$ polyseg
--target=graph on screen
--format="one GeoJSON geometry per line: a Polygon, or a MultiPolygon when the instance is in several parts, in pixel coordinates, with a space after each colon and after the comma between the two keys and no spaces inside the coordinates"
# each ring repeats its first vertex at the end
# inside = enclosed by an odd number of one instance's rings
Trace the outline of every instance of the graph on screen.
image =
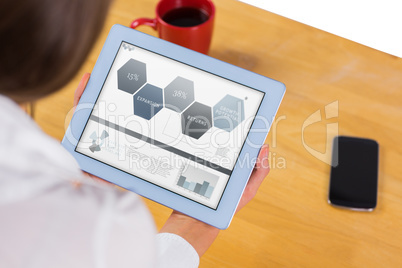
{"type": "Polygon", "coordinates": [[[183,167],[182,171],[179,175],[176,185],[194,193],[209,199],[212,195],[218,181],[219,177],[209,172],[196,168],[192,165],[188,165],[183,167]]]}

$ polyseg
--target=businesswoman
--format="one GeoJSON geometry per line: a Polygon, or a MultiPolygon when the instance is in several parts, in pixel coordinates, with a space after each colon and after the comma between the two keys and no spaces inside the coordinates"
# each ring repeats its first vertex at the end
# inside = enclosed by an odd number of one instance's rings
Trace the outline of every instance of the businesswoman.
{"type": "MultiPolygon", "coordinates": [[[[109,184],[96,181],[81,172],[75,160],[60,146],[59,142],[46,135],[20,107],[25,103],[36,101],[58,90],[71,80],[86,58],[101,30],[110,4],[110,0],[1,0],[0,5],[0,215],[0,267],[198,267],[199,258],[208,248],[219,233],[217,229],[174,211],[158,235],[149,211],[134,193],[121,191],[109,184]]],[[[252,199],[269,170],[267,163],[268,147],[263,146],[257,164],[238,209],[242,207],[252,199]]],[[[77,89],[75,100],[76,104],[89,78],[89,74],[85,74],[77,89]]]]}

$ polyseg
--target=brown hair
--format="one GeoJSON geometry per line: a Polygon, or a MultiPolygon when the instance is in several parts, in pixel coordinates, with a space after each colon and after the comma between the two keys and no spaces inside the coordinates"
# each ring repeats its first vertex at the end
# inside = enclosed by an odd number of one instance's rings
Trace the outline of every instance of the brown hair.
{"type": "Polygon", "coordinates": [[[67,83],[76,73],[87,56],[102,28],[109,6],[110,0],[0,0],[0,93],[9,97],[19,103],[34,100],[54,92],[67,83]]]}

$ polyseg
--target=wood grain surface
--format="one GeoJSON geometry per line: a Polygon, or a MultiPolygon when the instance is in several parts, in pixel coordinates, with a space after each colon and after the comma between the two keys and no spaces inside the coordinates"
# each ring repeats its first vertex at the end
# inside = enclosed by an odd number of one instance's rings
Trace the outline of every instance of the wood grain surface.
{"type": "MultiPolygon", "coordinates": [[[[372,49],[325,32],[233,0],[216,0],[217,13],[210,56],[286,83],[287,92],[267,140],[271,149],[270,161],[272,169],[255,198],[249,205],[237,214],[228,230],[222,231],[217,240],[201,260],[202,267],[402,267],[402,59],[372,49]],[[380,146],[380,161],[378,207],[370,213],[348,211],[331,207],[327,202],[330,166],[327,162],[330,151],[327,147],[334,135],[339,134],[377,139],[380,146]]],[[[139,17],[153,17],[156,0],[115,0],[100,37],[78,75],[61,91],[38,102],[35,107],[35,119],[47,134],[61,140],[70,118],[74,90],[84,72],[91,72],[109,30],[114,23],[129,25],[132,20],[139,17]]],[[[169,209],[148,200],[144,200],[153,214],[157,227],[161,227],[170,213],[169,209]]],[[[152,35],[157,35],[151,28],[143,26],[138,29],[152,35]]]]}

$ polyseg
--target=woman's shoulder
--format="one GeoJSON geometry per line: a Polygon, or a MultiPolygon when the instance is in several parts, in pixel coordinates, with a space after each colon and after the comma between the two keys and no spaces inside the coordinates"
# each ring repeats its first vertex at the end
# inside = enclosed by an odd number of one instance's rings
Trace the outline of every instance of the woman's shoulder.
{"type": "Polygon", "coordinates": [[[0,159],[0,184],[3,186],[11,180],[15,183],[25,184],[35,180],[39,184],[50,179],[52,183],[56,179],[71,179],[78,178],[83,175],[75,160],[60,144],[57,140],[47,135],[38,127],[34,121],[19,108],[17,104],[4,96],[0,96],[0,123],[1,127],[0,136],[0,146],[1,150],[0,159]]]}

